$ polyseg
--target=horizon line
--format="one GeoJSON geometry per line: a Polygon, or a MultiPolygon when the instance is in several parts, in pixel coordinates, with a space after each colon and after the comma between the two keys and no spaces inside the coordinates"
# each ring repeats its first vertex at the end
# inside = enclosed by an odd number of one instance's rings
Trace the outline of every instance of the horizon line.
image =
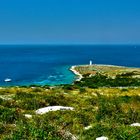
{"type": "Polygon", "coordinates": [[[42,46],[47,45],[54,46],[67,45],[67,46],[72,45],[132,45],[130,46],[136,45],[140,45],[140,43],[3,43],[1,44],[0,42],[0,46],[3,46],[1,45],[6,46],[7,45],[8,46],[9,45],[14,46],[12,45],[20,46],[29,45],[29,46],[33,45],[37,45],[35,46],[40,45],[42,46]]]}

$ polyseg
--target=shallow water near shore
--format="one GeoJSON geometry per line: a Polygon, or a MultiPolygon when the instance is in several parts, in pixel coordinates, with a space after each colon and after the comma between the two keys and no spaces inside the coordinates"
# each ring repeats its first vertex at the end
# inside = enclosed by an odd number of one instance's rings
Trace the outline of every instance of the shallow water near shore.
{"type": "Polygon", "coordinates": [[[133,46],[129,45],[71,45],[16,45],[1,45],[0,48],[0,86],[30,85],[32,84],[43,85],[48,84],[48,85],[71,84],[75,79],[75,75],[68,69],[73,65],[77,65],[88,64],[90,60],[97,64],[104,64],[124,66],[135,67],[140,67],[140,46],[138,45],[133,46]],[[4,78],[9,78],[13,80],[8,83],[4,82],[4,78]]]}

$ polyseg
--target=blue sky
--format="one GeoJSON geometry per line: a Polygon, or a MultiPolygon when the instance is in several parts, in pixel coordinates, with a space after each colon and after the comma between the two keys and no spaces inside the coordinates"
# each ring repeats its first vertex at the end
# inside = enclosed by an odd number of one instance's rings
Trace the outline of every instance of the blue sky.
{"type": "Polygon", "coordinates": [[[105,44],[123,44],[121,43],[130,44],[140,44],[140,0],[0,0],[0,44],[105,44]]]}

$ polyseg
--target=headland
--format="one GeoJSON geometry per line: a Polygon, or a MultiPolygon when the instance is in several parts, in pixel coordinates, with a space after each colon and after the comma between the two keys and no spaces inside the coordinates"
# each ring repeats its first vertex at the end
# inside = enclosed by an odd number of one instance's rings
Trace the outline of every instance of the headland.
{"type": "Polygon", "coordinates": [[[76,75],[77,75],[78,79],[76,80],[79,81],[83,78],[83,75],[87,74],[92,75],[96,75],[94,74],[98,73],[110,76],[110,77],[114,77],[119,74],[129,73],[133,73],[135,77],[140,77],[140,68],[130,67],[123,66],[111,65],[99,64],[95,64],[93,65],[79,65],[73,66],[69,69],[76,75]]]}

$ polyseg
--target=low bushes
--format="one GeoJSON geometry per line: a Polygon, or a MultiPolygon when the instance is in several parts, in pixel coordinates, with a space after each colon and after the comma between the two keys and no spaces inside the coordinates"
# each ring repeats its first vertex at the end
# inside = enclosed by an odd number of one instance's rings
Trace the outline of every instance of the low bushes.
{"type": "Polygon", "coordinates": [[[76,81],[74,84],[80,88],[83,87],[95,88],[104,87],[127,87],[134,86],[132,87],[139,86],[140,86],[140,79],[138,78],[133,78],[129,76],[126,76],[127,74],[125,76],[123,75],[116,75],[116,77],[114,78],[108,77],[107,75],[103,75],[103,74],[98,73],[90,77],[89,76],[85,76],[81,81],[76,81]]]}
{"type": "MultiPolygon", "coordinates": [[[[123,140],[127,139],[132,140],[139,140],[140,138],[139,131],[140,133],[140,127],[131,127],[130,125],[133,123],[140,122],[140,110],[139,112],[140,104],[140,99],[139,95],[140,91],[140,88],[136,88],[124,90],[117,88],[102,88],[94,89],[82,87],[75,89],[63,89],[63,86],[52,89],[48,89],[47,92],[43,87],[40,91],[34,92],[33,88],[19,88],[11,98],[10,100],[0,100],[0,139],[4,140],[19,139],[31,139],[62,140],[66,139],[65,136],[65,132],[68,132],[77,137],[81,140],[94,140],[98,137],[103,136],[107,136],[109,139],[116,140],[116,139],[123,140]],[[52,106],[56,106],[54,105],[69,106],[75,109],[72,111],[52,111],[46,114],[42,115],[36,115],[35,110],[43,107],[52,106]],[[31,114],[33,118],[26,118],[24,114],[31,114]],[[93,127],[88,130],[84,128],[91,125],[93,127]]],[[[8,95],[13,93],[9,87],[8,91],[9,91],[8,95]]]]}

